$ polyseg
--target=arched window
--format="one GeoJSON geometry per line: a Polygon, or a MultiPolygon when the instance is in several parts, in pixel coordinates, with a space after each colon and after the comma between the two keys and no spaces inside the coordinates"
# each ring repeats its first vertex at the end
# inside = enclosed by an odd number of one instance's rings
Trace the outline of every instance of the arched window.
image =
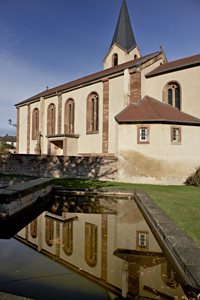
{"type": "Polygon", "coordinates": [[[89,223],[85,223],[85,259],[87,263],[90,267],[95,267],[97,264],[97,259],[98,241],[98,227],[95,225],[89,223]]]}
{"type": "Polygon", "coordinates": [[[30,227],[30,232],[32,237],[35,238],[37,237],[37,218],[31,222],[30,227]]]}
{"type": "Polygon", "coordinates": [[[86,129],[87,133],[94,133],[98,132],[99,128],[99,98],[97,94],[97,93],[92,92],[88,97],[87,102],[87,120],[86,129]]]}
{"type": "Polygon", "coordinates": [[[33,140],[36,139],[36,134],[39,130],[39,109],[37,108],[35,108],[32,113],[32,138],[33,140]]]}
{"type": "Polygon", "coordinates": [[[177,108],[180,110],[181,108],[181,96],[180,85],[176,82],[170,82],[164,87],[163,94],[163,102],[168,103],[168,104],[177,108]]]}
{"type": "Polygon", "coordinates": [[[176,274],[177,273],[173,271],[170,266],[168,262],[166,263],[161,265],[161,276],[162,280],[167,287],[174,289],[178,288],[179,285],[178,280],[176,274]]]}
{"type": "Polygon", "coordinates": [[[53,245],[54,231],[54,221],[52,219],[46,218],[46,222],[45,226],[46,224],[45,233],[45,239],[48,246],[52,246],[53,245]]]}
{"type": "Polygon", "coordinates": [[[66,223],[63,226],[63,249],[66,255],[72,255],[73,251],[73,221],[70,221],[66,223]]]}
{"type": "Polygon", "coordinates": [[[134,59],[137,59],[138,58],[136,53],[134,56],[134,59]]]}
{"type": "Polygon", "coordinates": [[[54,135],[55,133],[56,113],[56,109],[55,104],[51,103],[48,107],[47,116],[47,135],[54,135]]]}
{"type": "Polygon", "coordinates": [[[118,55],[116,52],[114,55],[113,53],[112,60],[112,66],[117,66],[118,64],[118,55]]]}
{"type": "Polygon", "coordinates": [[[65,126],[64,130],[66,134],[69,133],[74,133],[74,118],[75,104],[73,99],[68,99],[65,104],[65,121],[64,126],[65,126]]]}

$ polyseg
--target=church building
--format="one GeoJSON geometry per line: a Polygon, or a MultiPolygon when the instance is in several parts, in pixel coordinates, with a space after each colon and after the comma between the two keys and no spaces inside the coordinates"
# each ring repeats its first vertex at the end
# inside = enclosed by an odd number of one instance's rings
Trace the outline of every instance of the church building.
{"type": "Polygon", "coordinates": [[[44,91],[17,104],[17,153],[24,154],[63,156],[84,156],[115,157],[118,161],[118,179],[125,182],[142,183],[173,184],[182,184],[186,178],[200,163],[200,54],[170,62],[169,63],[161,46],[159,51],[142,56],[134,36],[125,0],[123,0],[117,24],[109,51],[103,61],[104,70],[44,91]]]}

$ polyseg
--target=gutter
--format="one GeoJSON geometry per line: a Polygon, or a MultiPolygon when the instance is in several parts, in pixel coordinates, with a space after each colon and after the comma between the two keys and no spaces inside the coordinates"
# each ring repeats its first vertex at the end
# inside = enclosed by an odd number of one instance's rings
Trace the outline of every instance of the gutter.
{"type": "Polygon", "coordinates": [[[115,119],[118,124],[122,124],[126,123],[130,124],[145,123],[161,123],[174,124],[191,125],[189,124],[196,126],[200,126],[200,122],[190,121],[173,120],[163,119],[158,119],[142,120],[118,120],[115,116],[115,119]]]}

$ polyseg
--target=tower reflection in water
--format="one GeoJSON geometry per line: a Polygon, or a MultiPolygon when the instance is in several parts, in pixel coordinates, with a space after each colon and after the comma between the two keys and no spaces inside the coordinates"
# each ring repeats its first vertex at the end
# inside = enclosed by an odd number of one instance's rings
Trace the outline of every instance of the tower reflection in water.
{"type": "Polygon", "coordinates": [[[171,267],[133,199],[106,198],[78,197],[57,197],[54,204],[18,233],[15,237],[17,239],[70,270],[92,281],[105,289],[109,299],[120,299],[117,297],[122,297],[132,299],[136,297],[158,299],[162,299],[186,298],[181,285],[178,281],[177,274],[171,267]]]}

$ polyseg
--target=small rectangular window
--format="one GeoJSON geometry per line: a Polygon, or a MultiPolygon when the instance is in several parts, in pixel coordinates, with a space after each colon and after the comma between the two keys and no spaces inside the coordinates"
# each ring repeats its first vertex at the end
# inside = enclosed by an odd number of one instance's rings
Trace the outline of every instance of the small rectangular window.
{"type": "Polygon", "coordinates": [[[139,246],[142,247],[146,247],[146,234],[142,233],[139,233],[139,246]]]}
{"type": "Polygon", "coordinates": [[[148,125],[144,126],[146,125],[138,125],[137,128],[137,143],[140,144],[149,144],[150,130],[150,126],[148,125]]]}
{"type": "Polygon", "coordinates": [[[180,145],[181,143],[181,127],[173,127],[172,125],[171,130],[171,143],[175,145],[180,145]]]}
{"type": "Polygon", "coordinates": [[[149,247],[149,232],[147,231],[136,231],[136,249],[142,251],[146,251],[149,247]]]}
{"type": "Polygon", "coordinates": [[[147,141],[147,128],[140,128],[140,141],[147,141]]]}
{"type": "Polygon", "coordinates": [[[173,128],[173,142],[178,142],[178,129],[177,128],[173,128]]]}

